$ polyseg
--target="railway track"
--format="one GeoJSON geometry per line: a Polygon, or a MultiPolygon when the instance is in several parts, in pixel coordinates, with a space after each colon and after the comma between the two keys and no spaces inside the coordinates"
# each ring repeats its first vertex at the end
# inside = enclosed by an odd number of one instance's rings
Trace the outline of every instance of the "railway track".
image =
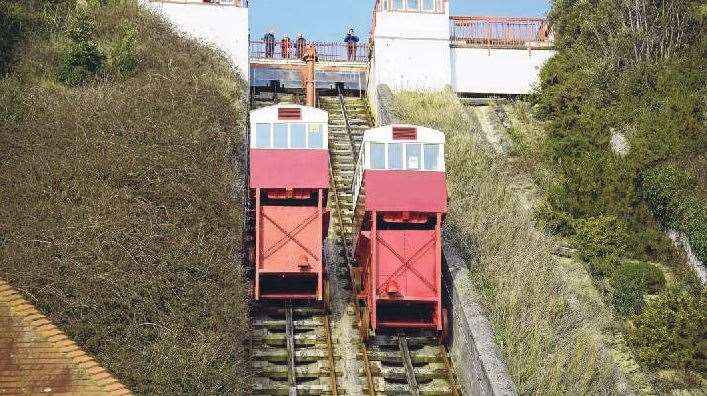
{"type": "MultiPolygon", "coordinates": [[[[272,395],[340,395],[345,394],[337,382],[337,361],[331,329],[330,313],[324,304],[295,304],[287,302],[262,302],[253,309],[251,348],[252,368],[255,376],[252,394],[257,396],[272,395]]],[[[302,104],[303,99],[301,95],[285,93],[262,92],[252,95],[250,106],[252,110],[284,102],[289,103],[302,104]]],[[[246,222],[246,230],[255,225],[246,222]]]]}
{"type": "MultiPolygon", "coordinates": [[[[361,363],[361,379],[363,393],[370,395],[459,395],[458,386],[446,351],[436,334],[420,334],[412,335],[401,334],[377,335],[360,344],[359,359],[361,363]]],[[[340,90],[336,96],[319,97],[319,107],[329,112],[329,144],[331,163],[331,172],[330,205],[332,209],[332,224],[336,227],[340,240],[340,252],[353,278],[355,264],[350,256],[353,233],[352,192],[353,173],[364,131],[372,127],[373,123],[364,98],[345,97],[340,90]]],[[[362,317],[363,311],[354,297],[354,311],[360,328],[364,327],[362,317]]],[[[354,285],[353,295],[357,296],[358,292],[354,285]]]]}
{"type": "Polygon", "coordinates": [[[258,307],[253,323],[253,331],[252,342],[255,347],[252,354],[254,371],[256,375],[255,385],[253,391],[253,395],[336,395],[343,394],[338,388],[336,366],[328,313],[325,309],[309,306],[294,306],[284,303],[280,305],[269,304],[258,307]]]}

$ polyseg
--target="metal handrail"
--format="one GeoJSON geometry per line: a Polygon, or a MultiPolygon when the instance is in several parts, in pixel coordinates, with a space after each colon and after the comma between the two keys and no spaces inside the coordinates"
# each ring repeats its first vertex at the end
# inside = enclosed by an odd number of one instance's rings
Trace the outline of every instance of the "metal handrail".
{"type": "MultiPolygon", "coordinates": [[[[359,43],[355,45],[355,51],[352,57],[349,57],[349,45],[345,43],[331,42],[307,42],[306,45],[311,45],[315,47],[317,51],[318,60],[325,62],[367,62],[369,58],[370,46],[365,43],[359,43]]],[[[251,40],[249,44],[249,52],[251,58],[260,59],[292,60],[295,61],[300,60],[304,54],[305,47],[298,50],[296,40],[291,40],[289,47],[283,47],[281,40],[275,40],[271,49],[267,49],[267,43],[263,40],[251,40]]]]}
{"type": "Polygon", "coordinates": [[[553,39],[548,20],[544,18],[528,17],[498,17],[476,16],[452,16],[450,20],[451,40],[453,44],[478,46],[491,48],[542,47],[552,46],[553,39]]]}

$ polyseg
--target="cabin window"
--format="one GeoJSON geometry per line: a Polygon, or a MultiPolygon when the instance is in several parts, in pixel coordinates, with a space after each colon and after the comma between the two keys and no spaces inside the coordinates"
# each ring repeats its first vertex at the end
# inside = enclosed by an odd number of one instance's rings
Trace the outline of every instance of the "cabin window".
{"type": "Polygon", "coordinates": [[[392,143],[388,145],[388,169],[396,170],[403,169],[403,144],[399,143],[392,143]]]}
{"type": "Polygon", "coordinates": [[[271,124],[265,123],[256,124],[255,148],[270,148],[271,144],[271,124]]]}
{"type": "Polygon", "coordinates": [[[371,169],[386,169],[385,154],[385,144],[381,143],[370,143],[370,153],[371,169]]]}
{"type": "Polygon", "coordinates": [[[418,10],[419,8],[419,0],[407,0],[407,9],[410,10],[418,10]]]}
{"type": "Polygon", "coordinates": [[[435,0],[422,0],[422,7],[423,11],[433,11],[435,10],[435,6],[434,4],[435,0]]]}
{"type": "Polygon", "coordinates": [[[439,144],[424,144],[424,170],[438,170],[439,166],[439,144]]]}
{"type": "Polygon", "coordinates": [[[323,133],[321,124],[308,124],[308,148],[323,148],[324,144],[323,143],[323,133]]]}
{"type": "Polygon", "coordinates": [[[421,169],[421,155],[422,157],[421,150],[421,144],[406,144],[405,154],[406,158],[406,169],[411,170],[417,170],[421,169]]]}
{"type": "Polygon", "coordinates": [[[405,8],[404,0],[392,0],[393,2],[393,9],[396,10],[404,10],[405,8]]]}
{"type": "Polygon", "coordinates": [[[290,148],[306,148],[307,146],[306,138],[307,138],[306,124],[291,124],[290,131],[290,148]]]}
{"type": "Polygon", "coordinates": [[[273,148],[288,148],[288,124],[284,123],[275,123],[273,131],[273,148]]]}

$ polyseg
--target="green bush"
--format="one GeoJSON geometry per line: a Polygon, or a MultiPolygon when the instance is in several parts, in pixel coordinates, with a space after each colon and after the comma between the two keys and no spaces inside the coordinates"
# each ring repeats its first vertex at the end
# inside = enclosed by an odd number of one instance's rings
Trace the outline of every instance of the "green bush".
{"type": "Polygon", "coordinates": [[[704,363],[704,351],[700,346],[707,336],[707,302],[705,290],[697,297],[682,290],[671,289],[649,303],[640,315],[633,317],[633,329],[629,332],[628,342],[634,349],[639,360],[647,365],[658,368],[686,368],[690,367],[699,370],[704,363]]]}
{"type": "Polygon", "coordinates": [[[581,258],[586,261],[609,256],[618,257],[623,256],[627,246],[628,234],[626,223],[614,216],[601,216],[577,220],[574,225],[575,231],[574,241],[581,258]]]}
{"type": "Polygon", "coordinates": [[[105,62],[106,56],[94,40],[95,26],[91,18],[84,11],[78,11],[75,15],[70,18],[67,34],[71,41],[64,54],[59,71],[59,80],[69,86],[75,87],[84,83],[97,74],[105,62]]]}
{"type": "Polygon", "coordinates": [[[572,218],[569,214],[554,209],[551,205],[546,203],[538,208],[534,214],[536,222],[541,223],[544,229],[553,234],[566,235],[571,235],[574,231],[572,218]]]}
{"type": "Polygon", "coordinates": [[[590,271],[594,276],[601,277],[608,277],[612,275],[617,268],[621,265],[621,261],[616,256],[611,255],[607,256],[590,258],[588,263],[590,271]]]}
{"type": "Polygon", "coordinates": [[[707,261],[707,206],[704,199],[695,192],[696,181],[687,172],[672,164],[665,164],[653,168],[645,172],[642,184],[643,196],[661,221],[666,225],[684,232],[688,237],[696,256],[703,261],[707,261]]]}
{"type": "Polygon", "coordinates": [[[128,23],[124,23],[121,27],[121,36],[112,44],[109,55],[109,62],[112,74],[119,79],[124,79],[129,77],[134,74],[138,61],[136,52],[137,48],[137,31],[135,27],[128,23]]]}
{"type": "Polygon", "coordinates": [[[695,180],[683,170],[672,164],[668,164],[655,167],[645,172],[642,184],[643,196],[650,205],[656,216],[660,218],[667,224],[671,226],[676,226],[678,222],[674,215],[676,209],[675,205],[685,193],[687,191],[692,191],[695,186],[695,180]]]}
{"type": "Polygon", "coordinates": [[[662,289],[665,284],[665,279],[661,271],[654,265],[648,263],[636,261],[629,261],[619,266],[613,273],[610,278],[609,282],[612,288],[611,294],[613,303],[618,312],[626,315],[640,312],[644,304],[643,295],[649,292],[656,292],[662,289]]]}

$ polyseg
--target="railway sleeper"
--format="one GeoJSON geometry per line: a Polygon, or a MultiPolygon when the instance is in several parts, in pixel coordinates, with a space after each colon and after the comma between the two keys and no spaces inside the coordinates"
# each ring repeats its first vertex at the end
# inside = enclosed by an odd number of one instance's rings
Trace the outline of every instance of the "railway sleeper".
{"type": "MultiPolygon", "coordinates": [[[[435,380],[433,379],[447,380],[448,377],[448,373],[444,364],[438,363],[433,363],[414,368],[414,373],[417,380],[420,384],[435,380]]],[[[401,366],[394,366],[384,365],[379,362],[371,362],[371,371],[377,376],[383,377],[384,379],[394,381],[405,381],[407,380],[405,367],[401,366]]]]}
{"type": "MultiPolygon", "coordinates": [[[[326,348],[322,348],[301,350],[296,350],[294,354],[295,365],[314,363],[328,358],[328,354],[326,348]]],[[[288,356],[287,349],[274,349],[258,349],[253,352],[252,357],[255,360],[261,360],[273,363],[282,363],[286,364],[288,360],[288,356]]]]}
{"type": "MultiPolygon", "coordinates": [[[[413,393],[408,384],[404,382],[391,382],[377,376],[374,380],[376,395],[397,396],[411,396],[413,393]]],[[[418,390],[420,396],[449,396],[453,395],[451,388],[447,382],[442,380],[434,380],[432,382],[420,385],[418,390]]],[[[364,385],[364,393],[370,393],[366,385],[364,385]]]]}
{"type": "MultiPolygon", "coordinates": [[[[327,362],[323,361],[319,362],[295,366],[295,371],[298,382],[302,382],[324,377],[329,378],[330,372],[327,362]]],[[[288,369],[286,364],[276,364],[269,362],[257,361],[252,363],[253,369],[258,373],[258,377],[269,378],[275,380],[280,380],[287,381],[288,377],[288,369]]]]}
{"type": "MultiPolygon", "coordinates": [[[[265,381],[261,383],[256,382],[253,388],[253,396],[289,396],[290,388],[286,382],[269,381],[265,381]]],[[[298,396],[321,395],[332,395],[333,393],[330,385],[328,384],[314,383],[297,384],[296,391],[298,396]]],[[[343,390],[338,390],[338,394],[344,394],[343,390]]]]}
{"type": "MultiPolygon", "coordinates": [[[[410,360],[413,365],[419,365],[429,363],[443,363],[442,357],[438,348],[425,347],[425,348],[415,351],[410,351],[410,360]]],[[[403,365],[403,359],[401,351],[390,351],[371,348],[368,352],[369,359],[373,361],[379,361],[388,364],[403,365]]]]}
{"type": "MultiPolygon", "coordinates": [[[[283,333],[274,333],[260,330],[256,330],[252,338],[255,344],[263,344],[272,347],[285,347],[287,342],[287,336],[283,333]]],[[[326,336],[323,334],[294,334],[295,347],[302,348],[313,347],[317,345],[324,345],[326,342],[326,336]]]]}
{"type": "MultiPolygon", "coordinates": [[[[257,319],[253,321],[253,328],[265,328],[269,330],[278,330],[285,331],[287,321],[284,319],[274,319],[270,318],[268,319],[257,319]]],[[[313,318],[311,319],[299,319],[293,320],[294,327],[296,332],[300,332],[306,330],[313,330],[320,329],[323,324],[323,318],[313,318]]]]}

